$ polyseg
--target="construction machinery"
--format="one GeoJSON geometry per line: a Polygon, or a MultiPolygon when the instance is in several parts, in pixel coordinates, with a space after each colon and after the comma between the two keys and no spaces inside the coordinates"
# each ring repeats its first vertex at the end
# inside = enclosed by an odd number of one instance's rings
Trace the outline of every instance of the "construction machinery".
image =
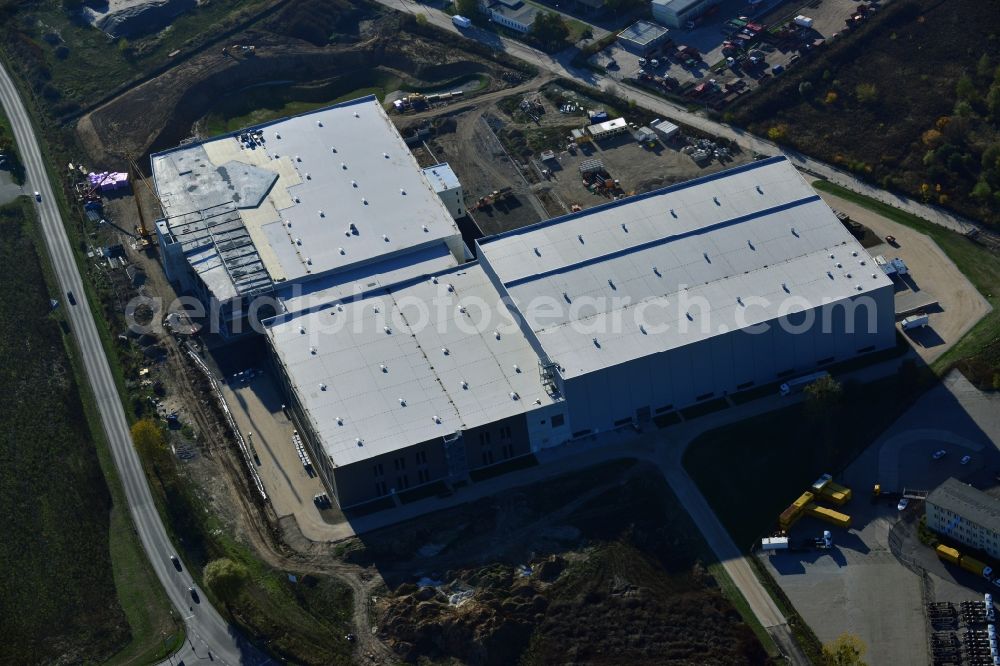
{"type": "MultiPolygon", "coordinates": [[[[135,228],[139,250],[148,250],[152,243],[152,234],[146,222],[137,190],[133,193],[138,215],[139,223],[135,228]]],[[[165,210],[163,203],[138,166],[136,162],[129,152],[125,156],[128,164],[129,176],[133,183],[137,179],[143,183],[160,207],[161,211],[165,210]]]]}

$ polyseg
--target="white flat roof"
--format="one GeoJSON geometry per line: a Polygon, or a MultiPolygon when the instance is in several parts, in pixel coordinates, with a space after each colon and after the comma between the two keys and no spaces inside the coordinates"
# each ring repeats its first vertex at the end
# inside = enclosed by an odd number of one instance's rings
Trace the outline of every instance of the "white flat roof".
{"type": "Polygon", "coordinates": [[[506,312],[502,318],[496,309],[501,299],[478,263],[470,263],[440,274],[370,292],[362,297],[300,315],[281,317],[271,322],[267,332],[323,448],[336,465],[345,465],[524,412],[554,402],[540,383],[537,354],[506,312]],[[419,314],[424,305],[429,316],[425,319],[419,314]],[[483,302],[491,310],[484,315],[483,302]]]}
{"type": "Polygon", "coordinates": [[[430,183],[435,192],[439,193],[458,188],[461,186],[458,178],[448,163],[439,163],[439,164],[423,169],[424,175],[430,183]]]}
{"type": "Polygon", "coordinates": [[[623,117],[610,120],[588,126],[587,130],[594,135],[608,132],[627,127],[627,122],[623,117]]]}
{"type": "Polygon", "coordinates": [[[575,376],[763,322],[804,308],[788,305],[793,301],[815,305],[851,298],[892,283],[787,160],[780,157],[743,166],[672,187],[480,240],[480,252],[521,312],[548,357],[560,365],[564,378],[575,376]],[[704,304],[680,309],[684,298],[704,304]]]}
{"type": "MultiPolygon", "coordinates": [[[[460,235],[454,221],[376,98],[369,96],[152,155],[153,175],[172,232],[192,223],[192,213],[220,206],[236,207],[252,242],[252,246],[273,282],[304,280],[460,235]],[[246,133],[261,130],[260,141],[248,141],[246,133]],[[357,232],[347,233],[353,223],[357,232]]],[[[225,295],[225,284],[212,283],[212,287],[225,295]]]]}

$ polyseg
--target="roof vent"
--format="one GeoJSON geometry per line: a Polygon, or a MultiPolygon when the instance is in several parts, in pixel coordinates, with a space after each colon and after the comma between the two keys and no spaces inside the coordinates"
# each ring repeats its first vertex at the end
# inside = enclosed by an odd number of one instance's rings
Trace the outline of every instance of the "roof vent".
{"type": "Polygon", "coordinates": [[[385,153],[384,151],[383,156],[385,159],[389,159],[390,157],[390,156],[386,151],[385,153]]]}
{"type": "Polygon", "coordinates": [[[744,303],[743,302],[742,297],[738,296],[736,300],[738,304],[745,307],[744,303]]]}
{"type": "Polygon", "coordinates": [[[612,279],[608,279],[608,283],[610,287],[612,290],[616,290],[617,289],[612,279]]]}
{"type": "Polygon", "coordinates": [[[327,387],[328,386],[324,383],[320,383],[319,385],[319,389],[322,391],[326,391],[327,387]]]}
{"type": "Polygon", "coordinates": [[[626,224],[622,222],[621,226],[622,230],[626,233],[628,233],[629,232],[626,224]]]}
{"type": "Polygon", "coordinates": [[[312,345],[309,349],[309,350],[312,355],[316,355],[317,351],[316,347],[312,347],[312,345]]]}
{"type": "Polygon", "coordinates": [[[307,257],[305,259],[305,263],[308,265],[312,265],[312,263],[311,258],[307,257]]]}
{"type": "Polygon", "coordinates": [[[275,138],[277,139],[281,139],[281,134],[276,132],[275,134],[275,138]]]}
{"type": "Polygon", "coordinates": [[[439,424],[441,423],[441,420],[439,416],[435,415],[431,417],[434,423],[439,424]]]}
{"type": "Polygon", "coordinates": [[[306,332],[305,328],[302,326],[300,326],[299,329],[300,334],[305,334],[306,332]]]}
{"type": "Polygon", "coordinates": [[[761,186],[757,185],[755,189],[759,194],[763,195],[763,192],[761,186]]]}
{"type": "Polygon", "coordinates": [[[517,392],[511,392],[509,395],[512,400],[515,401],[519,400],[519,396],[517,392]]]}
{"type": "Polygon", "coordinates": [[[790,293],[790,290],[786,283],[783,282],[782,284],[782,288],[786,293],[790,293]]]}
{"type": "Polygon", "coordinates": [[[834,265],[838,268],[843,268],[842,263],[838,262],[834,265]]]}
{"type": "Polygon", "coordinates": [[[286,220],[285,223],[287,228],[291,228],[292,227],[292,223],[290,220],[286,220]]]}
{"type": "Polygon", "coordinates": [[[463,380],[462,382],[461,380],[461,388],[465,390],[467,390],[469,386],[467,381],[463,380]]]}
{"type": "Polygon", "coordinates": [[[356,180],[352,180],[351,183],[353,188],[358,188],[358,185],[356,180]]]}
{"type": "Polygon", "coordinates": [[[521,372],[521,370],[518,364],[514,364],[513,366],[514,372],[520,374],[521,372]]]}
{"type": "Polygon", "coordinates": [[[797,231],[793,226],[791,229],[791,231],[792,235],[798,238],[799,237],[799,233],[797,231]]]}
{"type": "Polygon", "coordinates": [[[875,273],[872,273],[871,276],[873,279],[877,279],[875,278],[877,277],[875,273]]]}
{"type": "Polygon", "coordinates": [[[830,259],[834,259],[835,257],[835,256],[832,252],[829,256],[830,259]]]}
{"type": "Polygon", "coordinates": [[[601,348],[601,346],[597,338],[595,337],[591,339],[595,347],[600,348],[601,348]]]}
{"type": "Polygon", "coordinates": [[[676,219],[678,217],[674,209],[670,209],[670,211],[669,211],[672,217],[676,219]]]}
{"type": "Polygon", "coordinates": [[[711,264],[712,263],[707,252],[703,252],[703,256],[707,263],[711,264]]]}
{"type": "Polygon", "coordinates": [[[405,196],[406,194],[406,192],[404,188],[400,188],[400,194],[405,196]]]}
{"type": "Polygon", "coordinates": [[[294,198],[294,202],[298,204],[299,203],[301,203],[301,199],[299,196],[295,196],[294,198]]]}
{"type": "Polygon", "coordinates": [[[311,180],[311,175],[308,171],[305,175],[306,180],[311,180]]]}
{"type": "Polygon", "coordinates": [[[539,248],[535,247],[534,246],[533,250],[536,256],[541,256],[541,252],[540,252],[539,248]]]}
{"type": "Polygon", "coordinates": [[[577,236],[577,237],[580,243],[583,244],[584,242],[582,234],[581,234],[577,236]]]}
{"type": "Polygon", "coordinates": [[[323,127],[323,122],[318,120],[317,122],[317,126],[319,127],[323,127]]]}
{"type": "Polygon", "coordinates": [[[849,278],[853,277],[852,276],[850,272],[846,272],[848,273],[845,273],[845,277],[849,278]]]}
{"type": "Polygon", "coordinates": [[[689,312],[685,314],[687,315],[686,316],[689,321],[693,321],[694,319],[691,313],[689,312]]]}
{"type": "Polygon", "coordinates": [[[356,441],[357,446],[359,447],[363,447],[364,444],[362,439],[361,438],[357,438],[356,441]]]}
{"type": "Polygon", "coordinates": [[[302,242],[301,243],[301,238],[297,237],[294,239],[294,243],[297,245],[301,246],[302,242]]]}
{"type": "Polygon", "coordinates": [[[465,306],[464,305],[459,307],[459,312],[464,314],[467,310],[465,306]]]}
{"type": "Polygon", "coordinates": [[[356,118],[360,118],[360,117],[359,113],[355,111],[354,113],[354,117],[356,118]]]}
{"type": "Polygon", "coordinates": [[[384,234],[383,233],[382,237],[385,242],[389,242],[390,239],[389,239],[388,235],[384,234]]]}
{"type": "Polygon", "coordinates": [[[756,249],[752,242],[753,241],[748,240],[748,244],[749,248],[753,251],[756,249]]]}
{"type": "Polygon", "coordinates": [[[639,327],[640,332],[644,335],[648,334],[645,328],[644,325],[640,324],[639,327]]]}
{"type": "Polygon", "coordinates": [[[713,197],[713,199],[714,203],[718,206],[721,206],[721,204],[718,198],[719,197],[713,197]]]}
{"type": "Polygon", "coordinates": [[[383,363],[379,365],[380,369],[383,373],[387,373],[388,371],[387,366],[383,363]]]}
{"type": "Polygon", "coordinates": [[[858,256],[858,252],[856,251],[852,251],[852,256],[856,257],[858,256]]]}
{"type": "Polygon", "coordinates": [[[436,284],[438,283],[438,279],[436,276],[432,276],[431,278],[431,282],[432,284],[436,284]]]}
{"type": "Polygon", "coordinates": [[[859,260],[859,264],[863,266],[866,265],[866,261],[862,259],[863,260],[859,260]]]}
{"type": "Polygon", "coordinates": [[[373,311],[373,312],[377,314],[380,311],[377,305],[376,305],[372,307],[373,311]]]}
{"type": "Polygon", "coordinates": [[[857,285],[856,286],[856,290],[860,292],[861,291],[863,290],[862,286],[859,284],[857,285]]]}
{"type": "Polygon", "coordinates": [[[343,305],[339,303],[337,305],[337,310],[342,312],[343,310],[343,305]]]}
{"type": "Polygon", "coordinates": [[[830,279],[834,279],[834,276],[833,276],[831,271],[827,271],[827,274],[830,279]]]}
{"type": "Polygon", "coordinates": [[[567,292],[564,291],[563,293],[563,297],[564,299],[567,303],[571,303],[572,302],[570,297],[567,292]]]}
{"type": "Polygon", "coordinates": [[[495,338],[498,340],[502,339],[501,338],[501,334],[499,330],[500,329],[495,329],[494,334],[495,338]]]}
{"type": "Polygon", "coordinates": [[[366,198],[362,198],[362,204],[366,206],[368,205],[368,201],[366,198]]]}
{"type": "Polygon", "coordinates": [[[447,286],[447,291],[453,293],[455,290],[454,285],[450,283],[448,283],[447,286]]]}
{"type": "Polygon", "coordinates": [[[318,216],[321,218],[323,218],[325,217],[325,213],[323,210],[319,210],[318,212],[318,216]]]}
{"type": "Polygon", "coordinates": [[[422,225],[422,229],[425,233],[430,231],[427,226],[428,225],[422,225]]]}
{"type": "Polygon", "coordinates": [[[384,332],[387,334],[391,334],[391,330],[389,326],[385,325],[387,326],[384,326],[384,332]]]}
{"type": "Polygon", "coordinates": [[[331,147],[331,149],[332,153],[336,153],[338,152],[336,148],[337,147],[331,147]]]}
{"type": "Polygon", "coordinates": [[[654,266],[653,269],[652,268],[654,274],[658,277],[662,277],[662,276],[658,268],[654,266]]]}
{"type": "Polygon", "coordinates": [[[296,161],[298,162],[302,162],[302,160],[300,156],[296,155],[295,158],[296,161]]]}
{"type": "Polygon", "coordinates": [[[341,162],[341,166],[342,170],[347,170],[347,166],[345,162],[341,162]]]}
{"type": "Polygon", "coordinates": [[[401,397],[397,399],[401,407],[405,407],[406,406],[406,402],[404,398],[401,397]]]}
{"type": "Polygon", "coordinates": [[[338,250],[341,255],[345,255],[345,251],[343,247],[339,247],[338,250]]]}
{"type": "Polygon", "coordinates": [[[338,416],[337,418],[336,416],[336,422],[338,426],[343,426],[343,418],[338,416]]]}
{"type": "Polygon", "coordinates": [[[444,347],[442,347],[441,350],[442,354],[446,356],[448,356],[450,353],[448,348],[444,347]]]}

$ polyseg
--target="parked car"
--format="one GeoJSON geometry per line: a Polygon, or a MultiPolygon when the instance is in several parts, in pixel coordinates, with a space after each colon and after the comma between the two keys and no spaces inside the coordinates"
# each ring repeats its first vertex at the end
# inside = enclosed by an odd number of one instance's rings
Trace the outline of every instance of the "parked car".
{"type": "Polygon", "coordinates": [[[932,459],[935,460],[939,460],[945,456],[947,452],[943,449],[935,451],[932,455],[932,459]]]}
{"type": "Polygon", "coordinates": [[[900,499],[897,505],[897,510],[902,511],[906,509],[909,503],[909,499],[904,497],[904,498],[900,499]]]}
{"type": "Polygon", "coordinates": [[[891,235],[887,235],[885,238],[886,242],[893,247],[898,247],[898,244],[895,237],[891,235]]]}
{"type": "Polygon", "coordinates": [[[971,461],[971,457],[970,455],[966,455],[961,458],[960,463],[962,465],[966,465],[971,461]]]}

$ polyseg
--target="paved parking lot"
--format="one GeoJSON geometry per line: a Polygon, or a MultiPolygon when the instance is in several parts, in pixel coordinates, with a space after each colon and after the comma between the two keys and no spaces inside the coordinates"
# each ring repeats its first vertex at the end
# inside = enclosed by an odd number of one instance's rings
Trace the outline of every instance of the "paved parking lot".
{"type": "MultiPolygon", "coordinates": [[[[928,660],[924,602],[936,599],[957,601],[975,598],[981,584],[973,579],[974,589],[961,587],[969,580],[959,572],[947,571],[930,555],[932,582],[926,600],[920,576],[897,559],[889,545],[889,533],[899,518],[895,497],[872,501],[871,490],[876,481],[887,491],[907,488],[929,490],[950,476],[983,484],[995,484],[992,470],[1000,464],[1000,396],[980,392],[954,371],[939,385],[924,395],[845,471],[841,482],[854,490],[854,499],[842,509],[853,517],[851,530],[832,529],[836,548],[830,551],[778,554],[761,557],[800,614],[824,643],[846,631],[857,634],[868,646],[868,664],[927,664],[928,660]],[[943,448],[948,452],[942,460],[932,460],[932,452],[943,448]],[[960,464],[960,458],[967,453],[973,457],[967,465],[960,464]]],[[[815,536],[830,526],[807,517],[794,526],[791,533],[793,540],[815,536]]],[[[912,502],[908,512],[923,510],[919,502],[912,502]]]]}
{"type": "Polygon", "coordinates": [[[845,21],[859,4],[859,0],[820,0],[803,5],[791,2],[777,2],[765,3],[754,13],[743,0],[728,0],[720,5],[718,11],[694,29],[670,29],[670,38],[674,44],[666,49],[672,51],[681,45],[694,47],[702,55],[693,67],[687,67],[666,57],[662,50],[650,55],[660,62],[656,68],[650,63],[640,68],[639,57],[626,51],[616,43],[591,58],[590,62],[607,70],[612,77],[623,79],[636,79],[643,69],[652,76],[661,77],[669,76],[677,80],[681,85],[713,81],[720,86],[741,81],[749,88],[756,86],[761,77],[769,74],[774,66],[780,65],[786,68],[793,65],[802,55],[795,50],[778,48],[761,41],[753,48],[763,51],[764,64],[753,72],[724,66],[713,72],[711,68],[724,62],[723,43],[727,38],[726,20],[746,16],[766,27],[800,14],[814,19],[810,38],[827,40],[845,29],[845,21]]]}
{"type": "Polygon", "coordinates": [[[957,267],[930,238],[848,201],[826,193],[819,193],[830,206],[847,214],[882,238],[892,234],[897,240],[898,247],[883,245],[873,247],[868,250],[874,256],[882,254],[888,258],[901,257],[912,272],[903,279],[897,279],[896,312],[908,310],[924,303],[933,302],[938,304],[926,310],[930,315],[930,325],[906,333],[914,348],[925,362],[933,362],[956,342],[990,310],[991,306],[965,277],[957,267]]]}

